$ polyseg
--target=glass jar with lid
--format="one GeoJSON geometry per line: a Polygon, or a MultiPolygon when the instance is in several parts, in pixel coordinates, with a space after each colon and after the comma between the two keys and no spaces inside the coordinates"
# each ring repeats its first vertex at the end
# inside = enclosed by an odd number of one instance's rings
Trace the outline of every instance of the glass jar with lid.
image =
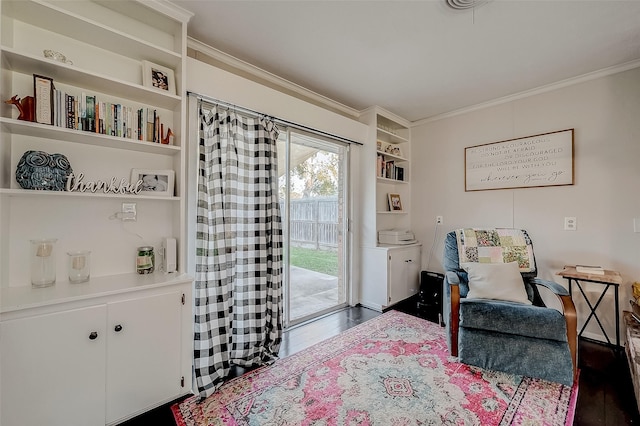
{"type": "Polygon", "coordinates": [[[137,248],[136,269],[139,274],[149,274],[154,272],[155,259],[154,248],[153,246],[142,246],[137,248]]]}

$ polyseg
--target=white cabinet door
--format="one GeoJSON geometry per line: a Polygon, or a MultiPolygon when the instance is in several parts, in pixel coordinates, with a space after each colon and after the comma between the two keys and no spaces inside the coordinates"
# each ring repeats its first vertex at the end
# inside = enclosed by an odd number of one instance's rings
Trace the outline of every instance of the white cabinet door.
{"type": "Polygon", "coordinates": [[[7,321],[0,323],[0,373],[1,425],[6,426],[84,426],[105,424],[105,337],[106,304],[80,309],[7,321]]]}
{"type": "Polygon", "coordinates": [[[389,304],[393,304],[417,294],[419,285],[420,257],[420,246],[416,247],[411,247],[400,249],[389,250],[389,277],[388,282],[389,304]]]}
{"type": "Polygon", "coordinates": [[[181,393],[181,328],[182,292],[177,290],[157,295],[142,297],[108,304],[107,335],[107,423],[133,416],[160,403],[169,401],[181,393]]]}

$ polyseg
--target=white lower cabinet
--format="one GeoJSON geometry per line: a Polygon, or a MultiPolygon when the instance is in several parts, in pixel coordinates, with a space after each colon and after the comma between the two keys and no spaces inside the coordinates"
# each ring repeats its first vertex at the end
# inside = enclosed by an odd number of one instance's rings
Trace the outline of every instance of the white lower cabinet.
{"type": "Polygon", "coordinates": [[[108,424],[156,403],[174,398],[180,394],[182,380],[180,370],[181,346],[181,291],[174,291],[168,293],[107,304],[107,333],[106,418],[108,424]]]}
{"type": "Polygon", "coordinates": [[[388,298],[389,304],[394,304],[417,294],[419,289],[420,259],[420,246],[391,250],[389,251],[388,270],[388,278],[388,298]]]}
{"type": "Polygon", "coordinates": [[[191,325],[190,284],[151,292],[137,291],[91,306],[40,315],[27,316],[0,322],[0,390],[1,408],[0,417],[2,426],[86,426],[115,424],[161,404],[172,400],[190,391],[191,358],[184,360],[192,350],[184,344],[190,341],[191,325]]]}
{"type": "Polygon", "coordinates": [[[379,247],[363,248],[362,267],[361,305],[381,311],[418,293],[421,259],[420,255],[421,245],[416,244],[408,246],[379,247]]]}
{"type": "Polygon", "coordinates": [[[106,317],[106,305],[91,307],[9,321],[0,324],[0,392],[2,426],[87,426],[104,424],[105,415],[106,317]]]}

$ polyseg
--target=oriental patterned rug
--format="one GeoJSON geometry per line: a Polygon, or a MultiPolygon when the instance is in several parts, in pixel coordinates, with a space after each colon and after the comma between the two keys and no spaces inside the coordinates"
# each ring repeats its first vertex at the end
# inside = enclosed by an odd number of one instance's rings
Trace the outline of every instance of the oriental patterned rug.
{"type": "Polygon", "coordinates": [[[573,423],[577,394],[577,380],[573,388],[541,380],[484,370],[462,364],[448,354],[444,327],[400,312],[390,311],[298,353],[247,373],[226,383],[213,395],[200,402],[195,395],[171,407],[178,426],[243,425],[457,425],[548,425],[567,426],[573,423]]]}

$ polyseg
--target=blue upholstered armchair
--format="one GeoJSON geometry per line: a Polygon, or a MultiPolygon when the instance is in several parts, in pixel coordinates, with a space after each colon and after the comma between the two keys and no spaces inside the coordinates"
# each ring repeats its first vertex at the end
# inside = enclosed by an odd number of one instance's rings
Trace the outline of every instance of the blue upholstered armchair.
{"type": "Polygon", "coordinates": [[[444,316],[448,332],[450,353],[463,363],[487,369],[549,380],[572,386],[577,370],[577,324],[575,307],[567,290],[557,283],[538,279],[531,241],[525,230],[498,228],[493,229],[462,229],[448,233],[445,240],[443,264],[445,271],[444,316]],[[544,286],[559,297],[564,312],[546,307],[538,291],[538,286],[544,286]]]}

